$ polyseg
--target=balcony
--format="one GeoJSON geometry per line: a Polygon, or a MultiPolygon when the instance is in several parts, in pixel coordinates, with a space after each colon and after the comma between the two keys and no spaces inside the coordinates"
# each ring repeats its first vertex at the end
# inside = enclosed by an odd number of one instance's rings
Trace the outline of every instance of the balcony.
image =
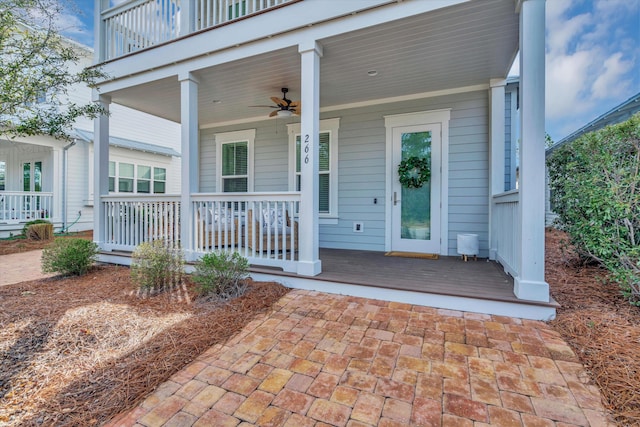
{"type": "Polygon", "coordinates": [[[106,61],[168,42],[189,34],[223,25],[259,14],[301,0],[130,0],[102,11],[100,15],[100,37],[102,41],[99,51],[101,61],[106,61]]]}

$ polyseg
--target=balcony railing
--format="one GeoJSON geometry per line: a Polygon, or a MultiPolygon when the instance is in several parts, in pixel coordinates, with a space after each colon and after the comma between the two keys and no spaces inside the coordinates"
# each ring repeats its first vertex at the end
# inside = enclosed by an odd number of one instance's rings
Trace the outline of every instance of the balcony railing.
{"type": "Polygon", "coordinates": [[[295,0],[130,0],[102,12],[102,60],[108,60],[169,41],[192,32],[210,28],[267,10],[295,0]]]}
{"type": "Polygon", "coordinates": [[[4,191],[0,193],[0,222],[7,223],[16,223],[25,222],[37,219],[49,219],[52,217],[53,199],[53,193],[43,192],[20,192],[4,191]]]}
{"type": "Polygon", "coordinates": [[[493,216],[492,221],[496,252],[496,258],[503,266],[506,272],[515,277],[519,276],[520,267],[518,257],[518,248],[520,247],[519,212],[519,192],[517,189],[497,195],[493,196],[493,216]]]}
{"type": "Polygon", "coordinates": [[[101,238],[103,249],[133,251],[139,243],[162,239],[171,246],[180,246],[194,259],[207,252],[214,251],[236,251],[248,259],[251,264],[280,267],[287,271],[296,271],[296,266],[299,234],[296,215],[299,210],[300,194],[296,192],[277,193],[230,193],[191,194],[189,220],[184,222],[180,216],[180,196],[103,196],[101,204],[105,217],[101,238]],[[187,247],[181,241],[181,227],[187,227],[191,242],[187,247]]]}

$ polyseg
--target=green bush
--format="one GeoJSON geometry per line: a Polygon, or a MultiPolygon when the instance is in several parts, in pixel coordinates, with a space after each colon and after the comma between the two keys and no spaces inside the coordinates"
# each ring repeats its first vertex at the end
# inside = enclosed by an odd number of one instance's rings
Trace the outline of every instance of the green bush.
{"type": "Polygon", "coordinates": [[[42,257],[42,271],[45,273],[60,273],[66,275],[82,275],[86,273],[96,260],[98,247],[95,243],[88,240],[76,238],[57,238],[50,245],[43,250],[42,257]]]}
{"type": "Polygon", "coordinates": [[[571,242],[581,256],[597,261],[611,272],[610,278],[620,285],[623,293],[633,304],[640,305],[640,114],[636,114],[628,121],[590,133],[556,150],[548,160],[549,173],[555,211],[559,216],[561,227],[568,232],[571,242]]]}
{"type": "Polygon", "coordinates": [[[246,290],[249,265],[248,260],[236,252],[228,252],[220,251],[205,254],[196,265],[193,275],[193,279],[197,286],[198,293],[203,296],[221,300],[227,300],[242,295],[246,290]]]}
{"type": "Polygon", "coordinates": [[[184,258],[181,249],[168,246],[163,240],[155,240],[151,242],[145,242],[137,246],[132,255],[131,274],[132,281],[138,288],[151,290],[154,293],[173,289],[181,283],[182,279],[184,264],[184,258]]]}
{"type": "Polygon", "coordinates": [[[42,224],[52,224],[50,221],[42,219],[38,219],[30,221],[29,221],[24,224],[21,235],[27,237],[27,233],[29,228],[31,225],[42,224]]]}

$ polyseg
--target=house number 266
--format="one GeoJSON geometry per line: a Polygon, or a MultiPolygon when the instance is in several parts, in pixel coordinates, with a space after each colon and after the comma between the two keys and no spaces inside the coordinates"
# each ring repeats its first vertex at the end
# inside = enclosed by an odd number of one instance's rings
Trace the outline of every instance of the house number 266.
{"type": "Polygon", "coordinates": [[[309,135],[307,134],[305,135],[304,144],[304,150],[305,154],[304,163],[307,164],[309,163],[309,154],[308,154],[310,149],[309,146],[309,135]]]}

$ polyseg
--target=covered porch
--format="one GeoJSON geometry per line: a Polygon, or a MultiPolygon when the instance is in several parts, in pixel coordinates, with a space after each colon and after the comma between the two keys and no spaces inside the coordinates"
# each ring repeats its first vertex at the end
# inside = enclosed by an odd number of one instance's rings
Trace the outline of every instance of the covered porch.
{"type": "MultiPolygon", "coordinates": [[[[108,194],[108,116],[95,121],[95,192],[100,200],[94,226],[97,241],[104,250],[132,250],[138,242],[162,238],[182,247],[191,262],[210,250],[236,250],[258,268],[277,268],[282,281],[305,283],[324,289],[336,285],[336,293],[348,288],[337,278],[321,281],[331,268],[325,249],[349,249],[366,255],[395,249],[396,240],[418,240],[415,251],[450,256],[456,253],[456,233],[478,233],[481,256],[499,261],[514,279],[506,284],[515,299],[549,304],[549,293],[544,278],[544,232],[543,177],[536,171],[544,169],[544,1],[532,0],[450,1],[440,4],[419,1],[387,2],[291,28],[279,34],[254,34],[254,39],[233,43],[216,37],[233,28],[269,28],[298,14],[312,20],[321,2],[299,1],[219,28],[215,27],[106,62],[106,71],[117,77],[101,86],[94,99],[107,108],[112,101],[181,123],[181,195],[155,199],[115,197],[108,194]],[[400,139],[407,134],[420,136],[425,142],[420,155],[431,162],[431,175],[425,186],[431,199],[413,210],[429,210],[431,214],[405,225],[399,207],[410,205],[398,178],[398,166],[404,158],[400,139]],[[515,134],[507,141],[505,111],[516,112],[505,104],[508,73],[516,53],[520,52],[519,127],[512,115],[509,125],[520,130],[520,182],[505,184],[507,147],[515,154],[515,134]],[[286,114],[269,114],[267,102],[282,90],[302,111],[276,106],[286,114]]],[[[470,302],[477,298],[477,293],[453,283],[440,282],[440,288],[457,286],[470,302]]],[[[389,293],[415,292],[386,286],[389,293]]],[[[389,269],[402,270],[398,260],[389,269]]],[[[481,295],[493,293],[481,287],[481,295]]],[[[359,2],[345,2],[350,8],[359,2]]]]}
{"type": "Polygon", "coordinates": [[[63,150],[47,141],[42,143],[0,140],[0,236],[4,236],[22,229],[24,223],[38,219],[44,219],[54,222],[60,221],[61,188],[59,184],[61,171],[63,150]]]}

